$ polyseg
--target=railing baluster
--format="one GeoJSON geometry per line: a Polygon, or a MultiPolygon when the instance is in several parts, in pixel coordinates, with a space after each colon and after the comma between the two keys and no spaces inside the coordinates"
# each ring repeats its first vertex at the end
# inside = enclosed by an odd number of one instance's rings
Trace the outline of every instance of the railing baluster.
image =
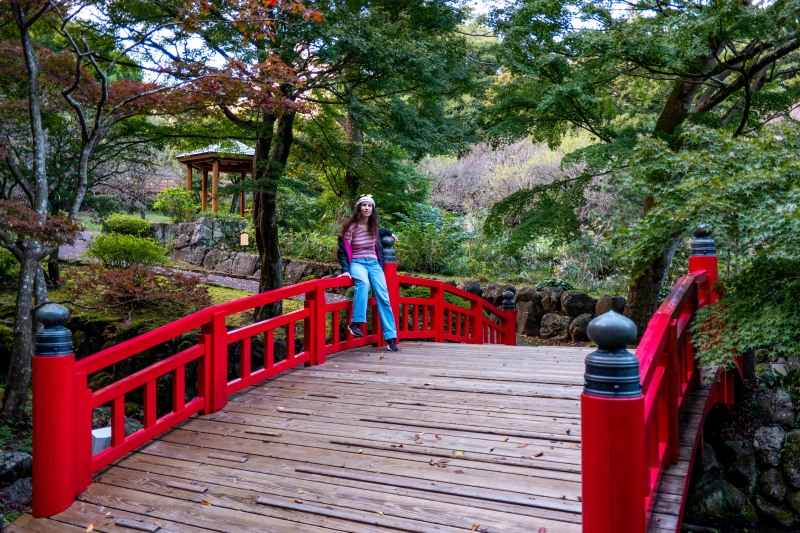
{"type": "Polygon", "coordinates": [[[156,400],[156,380],[154,379],[147,382],[145,386],[144,401],[143,410],[144,408],[144,428],[146,429],[155,425],[157,419],[156,400]]]}
{"type": "Polygon", "coordinates": [[[173,402],[172,400],[173,408],[173,412],[179,412],[185,408],[185,396],[186,392],[185,383],[185,366],[181,366],[173,371],[173,402]]]}
{"type": "Polygon", "coordinates": [[[125,395],[122,395],[115,398],[112,402],[112,412],[111,416],[112,420],[112,446],[119,446],[124,442],[125,438],[125,395]]]}

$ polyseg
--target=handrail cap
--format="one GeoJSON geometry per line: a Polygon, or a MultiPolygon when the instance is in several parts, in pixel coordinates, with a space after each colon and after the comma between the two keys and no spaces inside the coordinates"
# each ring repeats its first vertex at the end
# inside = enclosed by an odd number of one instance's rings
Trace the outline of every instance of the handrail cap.
{"type": "Polygon", "coordinates": [[[601,348],[608,349],[622,347],[623,348],[634,341],[637,335],[637,329],[635,323],[628,318],[615,311],[611,310],[591,320],[587,328],[587,336],[601,348]]]}

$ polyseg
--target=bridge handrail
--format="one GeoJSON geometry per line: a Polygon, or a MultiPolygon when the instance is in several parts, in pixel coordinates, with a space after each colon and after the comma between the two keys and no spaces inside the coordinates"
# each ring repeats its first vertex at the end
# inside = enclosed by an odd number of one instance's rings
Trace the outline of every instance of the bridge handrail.
{"type": "MultiPolygon", "coordinates": [[[[711,242],[711,248],[702,248],[693,241],[691,249],[704,252],[689,257],[689,273],[679,279],[665,300],[650,319],[633,357],[623,346],[629,342],[620,318],[605,322],[614,326],[599,337],[610,345],[601,347],[587,358],[587,380],[593,380],[582,395],[583,532],[587,533],[644,532],[654,511],[655,498],[665,470],[679,460],[679,411],[691,392],[700,386],[700,369],[695,362],[695,352],[691,337],[691,325],[697,310],[718,300],[716,285],[718,270],[712,241],[698,231],[701,246],[711,242]],[[641,394],[629,387],[628,368],[633,368],[641,388],[641,394]],[[620,346],[614,344],[614,336],[619,336],[620,346]]],[[[730,403],[732,399],[733,378],[718,373],[705,409],[718,402],[730,403]]]]}
{"type": "MultiPolygon", "coordinates": [[[[341,338],[341,312],[351,321],[352,302],[326,302],[325,290],[352,286],[351,278],[339,277],[311,280],[210,307],[77,361],[73,355],[35,355],[33,392],[34,418],[34,480],[33,515],[39,517],[50,516],[66,509],[77,495],[90,485],[92,473],[199,412],[212,413],[224,407],[230,394],[302,364],[313,365],[325,363],[326,355],[369,344],[383,344],[374,298],[369,301],[373,317],[372,330],[357,340],[348,332],[341,338]],[[200,333],[197,343],[96,391],[88,387],[88,376],[197,329],[200,333]],[[304,308],[229,331],[226,322],[227,317],[279,301],[303,296],[304,308]],[[92,453],[92,411],[105,404],[111,405],[111,446],[97,453],[92,453]],[[125,395],[142,388],[144,401],[144,427],[131,435],[125,435],[125,395]],[[172,410],[160,416],[156,409],[157,380],[169,375],[172,381],[172,410]],[[265,337],[263,368],[251,369],[251,338],[262,333],[265,337]],[[276,362],[273,343],[275,329],[286,327],[286,359],[276,362]],[[187,367],[197,363],[197,396],[186,399],[187,367]],[[229,377],[230,349],[235,345],[239,348],[238,375],[229,377]],[[295,329],[300,322],[303,328],[303,348],[295,350],[295,329]],[[327,326],[331,327],[331,338],[327,339],[327,326]]],[[[384,269],[397,324],[399,340],[429,338],[435,341],[453,340],[458,342],[515,344],[515,311],[498,308],[478,297],[437,280],[397,275],[395,263],[387,263],[384,269]],[[400,296],[400,283],[425,287],[431,291],[428,298],[400,296]],[[470,301],[469,309],[444,302],[446,292],[470,301]]]]}

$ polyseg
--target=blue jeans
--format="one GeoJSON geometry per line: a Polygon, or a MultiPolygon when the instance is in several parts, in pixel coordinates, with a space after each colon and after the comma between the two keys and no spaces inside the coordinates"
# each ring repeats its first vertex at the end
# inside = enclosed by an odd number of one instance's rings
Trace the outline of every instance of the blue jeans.
{"type": "Polygon", "coordinates": [[[383,270],[377,259],[371,258],[353,258],[350,265],[350,274],[355,284],[352,322],[366,322],[366,312],[369,292],[371,286],[375,297],[383,335],[386,340],[393,339],[397,337],[393,312],[390,304],[388,291],[383,270]]]}

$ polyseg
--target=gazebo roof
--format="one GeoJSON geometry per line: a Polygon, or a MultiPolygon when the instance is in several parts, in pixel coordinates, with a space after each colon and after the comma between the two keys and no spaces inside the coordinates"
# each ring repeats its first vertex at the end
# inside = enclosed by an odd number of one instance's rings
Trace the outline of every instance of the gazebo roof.
{"type": "Polygon", "coordinates": [[[227,140],[177,156],[178,161],[200,170],[212,170],[214,162],[218,160],[219,172],[248,172],[252,170],[252,163],[255,150],[243,143],[233,140],[227,140]]]}

